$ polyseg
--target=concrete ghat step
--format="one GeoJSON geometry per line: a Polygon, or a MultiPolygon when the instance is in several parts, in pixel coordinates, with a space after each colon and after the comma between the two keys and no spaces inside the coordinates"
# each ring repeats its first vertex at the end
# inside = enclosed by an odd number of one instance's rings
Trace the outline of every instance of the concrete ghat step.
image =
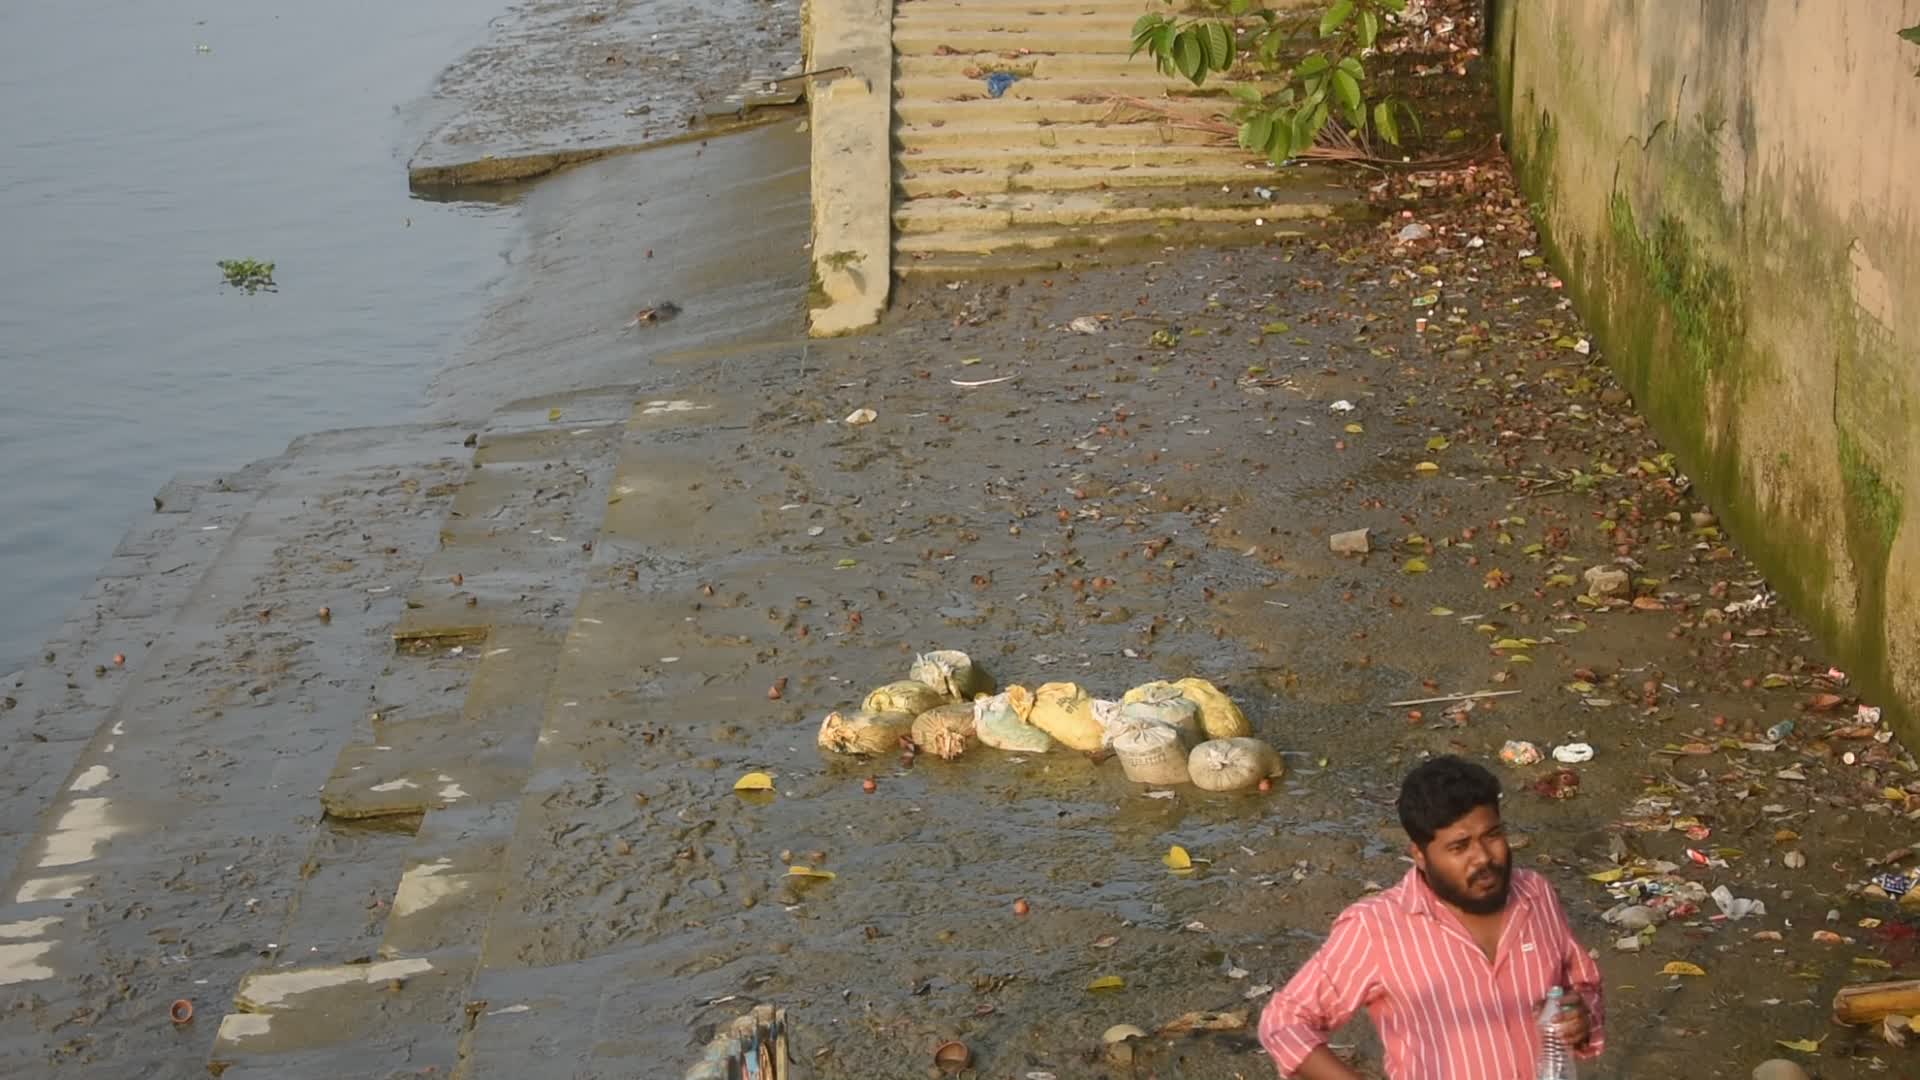
{"type": "Polygon", "coordinates": [[[949,124],[901,126],[895,132],[895,142],[902,151],[931,150],[953,147],[1107,147],[1233,145],[1217,132],[1181,126],[1165,121],[1140,121],[1127,123],[1009,124],[978,127],[949,124]]]}
{"type": "Polygon", "coordinates": [[[1036,225],[1119,224],[1158,221],[1250,222],[1255,219],[1332,217],[1358,205],[1352,193],[1330,190],[1323,198],[1308,199],[1304,193],[1282,198],[1278,188],[1274,200],[1262,200],[1248,188],[1228,193],[1145,189],[1107,192],[1023,193],[978,197],[914,199],[896,206],[893,223],[901,236],[951,230],[979,230],[1036,225]]]}
{"type": "Polygon", "coordinates": [[[897,56],[895,62],[895,78],[981,78],[985,72],[1006,71],[1027,79],[1039,80],[1127,75],[1151,77],[1158,73],[1151,59],[1144,55],[1130,55],[1123,50],[1115,53],[1075,54],[992,52],[897,56]]]}
{"type": "Polygon", "coordinates": [[[1042,167],[1115,168],[1130,166],[1236,168],[1258,158],[1230,143],[1197,145],[1191,144],[1112,146],[1064,146],[1045,147],[1023,146],[954,146],[902,151],[896,155],[900,168],[918,174],[977,171],[1000,176],[1042,167]]]}
{"type": "Polygon", "coordinates": [[[1078,76],[1019,79],[1006,88],[998,99],[991,96],[984,76],[976,78],[959,75],[906,76],[894,81],[895,99],[956,102],[987,101],[1003,104],[1020,101],[1062,100],[1081,101],[1131,97],[1153,100],[1168,99],[1171,105],[1196,113],[1230,110],[1233,106],[1227,84],[1214,81],[1198,87],[1186,79],[1165,77],[1147,66],[1136,71],[1118,71],[1078,76]]]}
{"type": "Polygon", "coordinates": [[[385,1076],[402,1063],[418,1075],[449,1075],[457,1062],[465,998],[477,955],[469,951],[367,963],[288,966],[249,975],[235,991],[235,1009],[221,1020],[207,1067],[212,1075],[233,1080],[247,1076],[385,1076]]]}
{"type": "Polygon", "coordinates": [[[895,10],[894,21],[896,39],[902,32],[978,31],[1004,31],[1017,41],[1035,34],[1049,34],[1057,30],[1086,35],[1100,35],[1108,44],[1108,49],[1124,52],[1130,47],[1131,28],[1144,11],[1114,10],[1040,16],[1018,11],[966,8],[931,8],[923,5],[905,4],[895,10]]]}
{"type": "MultiPolygon", "coordinates": [[[[1160,0],[900,0],[895,6],[896,18],[900,13],[961,12],[993,11],[1017,14],[1050,21],[1087,14],[1126,12],[1136,15],[1152,11],[1172,14],[1176,11],[1160,0]]],[[[1309,7],[1315,0],[1270,0],[1262,6],[1277,11],[1309,7]]]]}
{"type": "Polygon", "coordinates": [[[1124,165],[1105,167],[1058,166],[1048,162],[1021,171],[1009,172],[900,171],[896,175],[896,191],[908,200],[925,196],[977,195],[1033,191],[1054,192],[1132,188],[1224,187],[1249,189],[1275,182],[1272,168],[1233,162],[1207,162],[1191,166],[1124,165]]]}
{"type": "Polygon", "coordinates": [[[1036,125],[1110,123],[1137,121],[1165,121],[1166,114],[1102,96],[1084,101],[1057,99],[1024,100],[1019,98],[1007,99],[933,100],[904,98],[895,100],[894,115],[897,124],[912,126],[943,126],[985,129],[1018,124],[1036,125]]]}
{"type": "Polygon", "coordinates": [[[1125,55],[1131,46],[1128,31],[1131,21],[1115,30],[1109,27],[1084,30],[1075,29],[1069,20],[1032,20],[1025,26],[1013,24],[1003,29],[992,29],[983,24],[978,27],[945,27],[934,25],[896,24],[893,38],[896,55],[936,55],[953,52],[1005,52],[1025,50],[1061,54],[1077,53],[1125,55]]]}
{"type": "Polygon", "coordinates": [[[1249,221],[1212,222],[1160,221],[1074,226],[1027,226],[1018,228],[914,234],[900,239],[896,269],[905,275],[919,262],[942,262],[946,257],[1021,252],[1051,252],[1064,255],[1079,251],[1139,246],[1161,247],[1178,244],[1228,247],[1262,243],[1272,239],[1301,235],[1306,227],[1320,224],[1321,218],[1300,216],[1283,218],[1264,218],[1261,226],[1249,221]]]}

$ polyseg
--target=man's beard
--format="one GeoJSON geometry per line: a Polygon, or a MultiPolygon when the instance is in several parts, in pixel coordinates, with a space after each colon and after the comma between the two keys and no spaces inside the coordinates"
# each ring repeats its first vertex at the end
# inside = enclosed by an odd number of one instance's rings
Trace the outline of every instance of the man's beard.
{"type": "MultiPolygon", "coordinates": [[[[1428,885],[1443,901],[1471,915],[1489,915],[1499,912],[1505,907],[1509,897],[1511,884],[1510,863],[1486,867],[1481,872],[1481,881],[1487,875],[1498,877],[1498,885],[1494,892],[1483,897],[1468,895],[1437,875],[1422,873],[1428,885]]],[[[1478,885],[1480,881],[1469,881],[1469,886],[1478,885]]]]}

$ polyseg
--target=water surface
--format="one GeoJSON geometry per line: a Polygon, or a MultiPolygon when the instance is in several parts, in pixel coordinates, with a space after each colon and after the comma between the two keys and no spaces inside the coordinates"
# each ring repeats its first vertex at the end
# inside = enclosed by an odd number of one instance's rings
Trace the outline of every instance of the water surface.
{"type": "Polygon", "coordinates": [[[417,201],[406,190],[405,159],[436,117],[425,97],[437,73],[484,37],[498,0],[348,0],[311,6],[207,0],[191,5],[87,0],[0,6],[0,279],[0,675],[32,653],[77,600],[136,514],[151,512],[150,496],[176,473],[230,468],[280,451],[294,435],[336,427],[389,424],[414,419],[427,381],[480,311],[514,241],[514,213],[495,205],[417,201]],[[233,257],[276,262],[280,292],[249,296],[224,287],[215,262],[233,257]]]}

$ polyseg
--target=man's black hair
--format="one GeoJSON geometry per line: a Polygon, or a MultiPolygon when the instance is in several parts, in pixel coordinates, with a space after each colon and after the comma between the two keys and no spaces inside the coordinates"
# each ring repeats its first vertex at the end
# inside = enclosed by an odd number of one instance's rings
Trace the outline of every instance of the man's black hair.
{"type": "Polygon", "coordinates": [[[1404,780],[1396,805],[1403,829],[1416,845],[1425,848],[1438,832],[1480,807],[1492,807],[1497,813],[1502,789],[1498,778],[1481,766],[1454,756],[1439,756],[1424,762],[1409,773],[1404,780]]]}

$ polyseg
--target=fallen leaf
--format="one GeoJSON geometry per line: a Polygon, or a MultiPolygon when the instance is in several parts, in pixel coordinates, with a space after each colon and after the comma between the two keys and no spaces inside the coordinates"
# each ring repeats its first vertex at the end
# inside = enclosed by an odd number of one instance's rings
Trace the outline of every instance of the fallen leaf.
{"type": "Polygon", "coordinates": [[[1087,984],[1086,989],[1093,992],[1108,991],[1122,989],[1127,985],[1125,979],[1119,976],[1108,975],[1096,978],[1087,984]]]}
{"type": "Polygon", "coordinates": [[[1364,428],[1362,424],[1356,423],[1348,423],[1344,429],[1347,434],[1360,434],[1364,433],[1364,428]]]}
{"type": "Polygon", "coordinates": [[[788,867],[787,876],[804,878],[816,880],[830,881],[836,879],[836,874],[832,871],[796,864],[788,867]]]}
{"type": "Polygon", "coordinates": [[[1893,965],[1889,962],[1881,959],[1870,957],[1855,957],[1852,961],[1853,965],[1866,968],[1883,969],[1890,969],[1893,965]]]}
{"type": "Polygon", "coordinates": [[[562,410],[559,408],[550,408],[548,415],[549,422],[558,421],[562,415],[562,410]]]}
{"type": "Polygon", "coordinates": [[[1706,974],[1705,970],[1699,966],[1691,963],[1680,961],[1671,961],[1662,970],[1663,975],[1679,977],[1678,976],[1700,977],[1706,974]]]}
{"type": "Polygon", "coordinates": [[[1811,1054],[1818,1053],[1824,1038],[1820,1040],[1799,1039],[1793,1040],[1776,1040],[1777,1045],[1788,1049],[1811,1054]]]}
{"type": "Polygon", "coordinates": [[[1625,868],[1615,868],[1588,875],[1589,880],[1602,884],[1610,884],[1622,880],[1626,873],[1625,868]]]}
{"type": "Polygon", "coordinates": [[[1171,870],[1177,872],[1189,871],[1193,869],[1193,864],[1190,856],[1186,849],[1179,845],[1173,845],[1163,857],[1163,863],[1171,870]]]}
{"type": "Polygon", "coordinates": [[[734,791],[759,791],[772,790],[774,786],[773,778],[767,773],[763,772],[751,772],[744,775],[737,780],[733,787],[734,791]]]}
{"type": "Polygon", "coordinates": [[[1633,599],[1632,606],[1635,610],[1649,611],[1665,611],[1667,606],[1656,598],[1641,596],[1633,599]]]}
{"type": "Polygon", "coordinates": [[[1439,471],[1440,467],[1437,463],[1430,461],[1422,461],[1414,467],[1416,472],[1425,473],[1435,473],[1439,471]]]}
{"type": "Polygon", "coordinates": [[[1098,949],[1107,949],[1117,944],[1120,939],[1117,935],[1106,935],[1092,942],[1091,947],[1098,949]]]}
{"type": "Polygon", "coordinates": [[[1441,606],[1437,606],[1430,609],[1429,614],[1435,616],[1444,617],[1448,617],[1455,614],[1454,610],[1441,606]]]}
{"type": "Polygon", "coordinates": [[[1428,440],[1426,447],[1429,452],[1438,452],[1443,451],[1451,445],[1449,440],[1443,436],[1434,436],[1428,440]]]}
{"type": "Polygon", "coordinates": [[[1291,328],[1289,324],[1285,322],[1272,322],[1265,324],[1262,329],[1263,334],[1284,334],[1290,332],[1291,328]]]}
{"type": "Polygon", "coordinates": [[[1429,572],[1429,566],[1424,559],[1416,557],[1408,560],[1402,565],[1402,572],[1406,574],[1417,574],[1429,572]]]}
{"type": "Polygon", "coordinates": [[[1186,1013],[1158,1029],[1156,1034],[1163,1037],[1205,1031],[1231,1031],[1244,1029],[1250,1014],[1244,1010],[1229,1012],[1197,1011],[1186,1013]]]}
{"type": "Polygon", "coordinates": [[[1530,649],[1531,645],[1525,640],[1513,638],[1503,638],[1494,642],[1492,648],[1499,650],[1522,651],[1530,649]]]}

